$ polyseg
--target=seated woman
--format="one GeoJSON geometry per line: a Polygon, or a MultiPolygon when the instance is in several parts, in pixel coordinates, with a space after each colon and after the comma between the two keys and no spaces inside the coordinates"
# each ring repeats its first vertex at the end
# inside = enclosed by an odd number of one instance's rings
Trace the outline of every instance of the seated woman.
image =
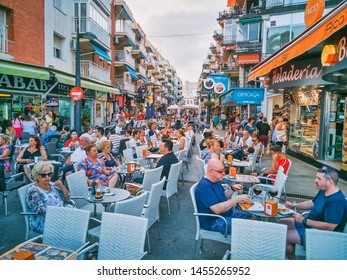
{"type": "MultiPolygon", "coordinates": [[[[111,142],[108,140],[107,140],[100,143],[100,147],[101,153],[99,153],[97,157],[105,167],[109,167],[111,168],[119,166],[119,163],[117,159],[112,155],[111,150],[111,142]]],[[[126,177],[125,174],[118,174],[118,185],[121,186],[122,186],[125,181],[126,177]]]]}
{"type": "Polygon", "coordinates": [[[4,135],[1,135],[0,138],[0,165],[3,165],[5,168],[6,173],[10,173],[11,170],[10,165],[10,161],[9,159],[1,160],[8,157],[9,157],[13,148],[10,144],[10,141],[8,137],[4,135]]]}
{"type": "Polygon", "coordinates": [[[9,127],[6,127],[5,133],[8,138],[9,138],[10,144],[11,145],[16,145],[17,139],[18,139],[15,131],[12,127],[8,126],[9,127]]]}
{"type": "Polygon", "coordinates": [[[76,130],[71,130],[70,133],[70,139],[67,140],[64,145],[64,148],[70,148],[70,150],[74,150],[80,146],[80,140],[79,138],[76,130]]]}
{"type": "Polygon", "coordinates": [[[118,178],[118,174],[113,171],[110,167],[107,167],[97,158],[98,152],[95,144],[91,144],[86,147],[85,150],[87,157],[81,161],[78,167],[78,170],[85,170],[88,178],[88,184],[91,185],[94,183],[107,187],[111,188],[115,188],[117,186],[118,178]]]}
{"type": "Polygon", "coordinates": [[[177,133],[177,137],[180,144],[179,150],[182,150],[187,151],[188,149],[188,143],[186,139],[185,134],[183,129],[178,129],[177,133]]]}
{"type": "Polygon", "coordinates": [[[221,147],[219,142],[217,141],[219,140],[212,139],[208,139],[207,141],[206,139],[207,149],[201,151],[201,157],[205,162],[205,164],[212,158],[221,160],[223,162],[225,161],[225,157],[224,156],[220,151],[221,147]]]}
{"type": "Polygon", "coordinates": [[[29,208],[30,212],[34,212],[40,215],[35,216],[30,216],[29,222],[32,229],[37,232],[42,233],[44,228],[45,218],[46,211],[48,206],[75,207],[74,201],[70,200],[70,195],[68,191],[61,181],[51,182],[51,178],[54,170],[53,165],[48,162],[43,161],[35,165],[31,171],[31,175],[35,182],[29,189],[26,198],[26,203],[29,208]]]}
{"type": "Polygon", "coordinates": [[[36,162],[35,161],[35,157],[41,157],[43,161],[47,161],[47,155],[45,150],[42,146],[40,140],[37,136],[30,136],[29,138],[29,142],[28,147],[22,149],[17,157],[16,162],[20,164],[18,168],[18,172],[25,172],[27,176],[27,178],[30,178],[30,168],[25,165],[36,162]]]}

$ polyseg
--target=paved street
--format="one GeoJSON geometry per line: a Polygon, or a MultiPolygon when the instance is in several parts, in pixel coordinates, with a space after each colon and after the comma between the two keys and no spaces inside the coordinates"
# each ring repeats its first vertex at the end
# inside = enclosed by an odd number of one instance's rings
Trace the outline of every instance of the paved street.
{"type": "MultiPolygon", "coordinates": [[[[162,239],[158,240],[158,228],[156,224],[150,229],[150,234],[152,253],[148,255],[145,259],[170,260],[183,260],[192,258],[192,250],[194,245],[195,231],[196,227],[193,215],[193,209],[189,193],[190,186],[198,180],[198,171],[195,157],[197,150],[196,145],[194,148],[194,155],[190,160],[189,171],[184,169],[184,182],[179,182],[179,208],[177,201],[176,196],[171,197],[170,201],[171,207],[171,216],[168,215],[166,199],[162,198],[160,207],[161,215],[160,226],[162,239]]],[[[15,191],[9,194],[9,215],[5,218],[3,203],[0,204],[0,254],[6,251],[19,243],[24,241],[25,226],[23,217],[20,216],[21,208],[19,199],[15,191]]],[[[314,182],[316,168],[292,157],[293,163],[286,186],[289,201],[296,195],[306,196],[310,197],[316,194],[316,188],[314,182]]],[[[197,259],[211,260],[222,258],[229,246],[215,242],[207,241],[204,244],[204,250],[202,254],[197,254],[197,259]]],[[[345,181],[341,181],[339,185],[345,194],[347,194],[347,185],[345,181]]],[[[264,157],[263,166],[270,166],[270,157],[264,157]]],[[[299,202],[300,198],[293,198],[299,202]]]]}

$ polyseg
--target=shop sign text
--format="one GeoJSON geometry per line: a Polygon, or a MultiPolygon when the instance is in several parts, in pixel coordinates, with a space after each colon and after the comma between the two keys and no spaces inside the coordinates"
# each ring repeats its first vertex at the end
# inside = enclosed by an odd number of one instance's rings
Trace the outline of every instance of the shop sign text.
{"type": "Polygon", "coordinates": [[[285,82],[289,82],[296,81],[304,79],[303,78],[307,80],[316,79],[320,77],[321,77],[322,71],[322,67],[314,66],[312,68],[312,64],[308,64],[305,68],[301,69],[297,67],[297,65],[294,64],[290,65],[290,70],[283,70],[283,66],[278,69],[274,69],[272,73],[273,78],[272,80],[272,84],[276,84],[285,82]]]}
{"type": "Polygon", "coordinates": [[[9,76],[5,74],[0,74],[0,88],[10,89],[15,90],[19,90],[37,92],[47,92],[51,86],[46,80],[43,80],[31,78],[26,78],[18,76],[9,76]]]}

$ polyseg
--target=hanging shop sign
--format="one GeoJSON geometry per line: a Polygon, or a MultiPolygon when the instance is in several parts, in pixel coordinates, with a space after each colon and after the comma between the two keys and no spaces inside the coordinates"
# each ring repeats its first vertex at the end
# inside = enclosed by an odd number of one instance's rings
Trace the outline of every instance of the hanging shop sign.
{"type": "Polygon", "coordinates": [[[325,6],[325,1],[323,0],[308,0],[305,10],[304,15],[304,19],[306,26],[306,28],[308,28],[316,22],[322,17],[325,6]]]}
{"type": "Polygon", "coordinates": [[[292,95],[296,105],[301,106],[309,106],[318,105],[319,99],[319,94],[318,90],[311,90],[309,91],[301,91],[297,92],[292,95]]]}
{"type": "Polygon", "coordinates": [[[106,102],[107,100],[107,92],[97,91],[96,90],[95,96],[95,100],[99,101],[103,101],[106,102]]]}
{"type": "Polygon", "coordinates": [[[228,86],[229,80],[229,75],[221,74],[211,74],[204,80],[203,85],[205,90],[206,91],[202,93],[210,93],[223,94],[227,92],[229,88],[228,86]]]}
{"type": "Polygon", "coordinates": [[[221,105],[226,105],[226,103],[228,103],[232,102],[237,105],[256,104],[261,104],[262,101],[264,96],[264,89],[256,88],[232,88],[229,92],[221,96],[221,105]]]}
{"type": "Polygon", "coordinates": [[[75,86],[77,87],[73,87],[70,92],[70,96],[74,101],[78,101],[82,99],[83,97],[83,89],[79,87],[75,86]]]}
{"type": "Polygon", "coordinates": [[[314,59],[310,59],[297,61],[289,63],[274,69],[269,73],[269,89],[272,89],[298,86],[318,84],[330,84],[330,83],[322,79],[323,71],[323,67],[319,58],[314,59]]]}
{"type": "Polygon", "coordinates": [[[52,86],[51,82],[50,81],[32,78],[29,78],[4,74],[0,74],[0,89],[4,90],[8,90],[24,92],[29,92],[44,93],[48,91],[52,86]]]}

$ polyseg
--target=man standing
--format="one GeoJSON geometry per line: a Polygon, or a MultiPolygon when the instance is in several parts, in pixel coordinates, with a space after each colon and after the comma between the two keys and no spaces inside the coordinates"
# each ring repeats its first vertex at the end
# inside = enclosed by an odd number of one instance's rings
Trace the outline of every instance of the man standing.
{"type": "Polygon", "coordinates": [[[270,126],[267,122],[267,118],[265,117],[264,117],[261,122],[260,122],[256,125],[259,133],[258,134],[260,142],[263,144],[264,148],[264,155],[266,155],[266,149],[268,144],[269,138],[269,133],[271,130],[270,126]]]}
{"type": "MultiPolygon", "coordinates": [[[[250,202],[250,195],[239,195],[232,198],[234,191],[238,192],[243,190],[243,186],[239,184],[235,184],[225,191],[221,184],[224,174],[224,165],[220,160],[214,159],[210,159],[208,162],[206,175],[202,178],[198,184],[195,192],[197,207],[199,213],[215,214],[223,216],[227,221],[228,225],[228,233],[231,234],[231,219],[234,218],[251,219],[252,215],[243,211],[235,210],[234,206],[239,203],[245,203],[250,202]]],[[[224,234],[226,225],[221,218],[209,217],[199,217],[201,226],[203,229],[208,230],[217,231],[224,234]]]]}
{"type": "Polygon", "coordinates": [[[226,117],[227,119],[225,112],[222,112],[221,115],[221,120],[222,130],[225,130],[226,124],[226,117]]]}
{"type": "MultiPolygon", "coordinates": [[[[162,155],[163,155],[158,162],[156,166],[157,167],[163,166],[163,169],[161,174],[161,178],[166,177],[167,180],[169,175],[170,169],[172,164],[178,163],[178,160],[172,150],[173,148],[173,143],[171,140],[165,139],[160,144],[159,150],[162,155]]],[[[166,183],[165,181],[164,189],[166,189],[166,183]]]]}
{"type": "Polygon", "coordinates": [[[287,257],[290,259],[294,259],[294,252],[295,244],[303,244],[305,231],[307,229],[313,228],[323,230],[343,232],[345,226],[347,221],[347,204],[345,196],[339,188],[338,183],[339,178],[337,173],[335,170],[331,170],[324,166],[316,172],[315,183],[319,191],[313,199],[295,204],[288,201],[285,203],[287,207],[295,207],[304,210],[311,210],[306,219],[303,215],[295,212],[292,218],[286,218],[279,221],[281,224],[285,224],[288,228],[287,239],[287,257]]]}

